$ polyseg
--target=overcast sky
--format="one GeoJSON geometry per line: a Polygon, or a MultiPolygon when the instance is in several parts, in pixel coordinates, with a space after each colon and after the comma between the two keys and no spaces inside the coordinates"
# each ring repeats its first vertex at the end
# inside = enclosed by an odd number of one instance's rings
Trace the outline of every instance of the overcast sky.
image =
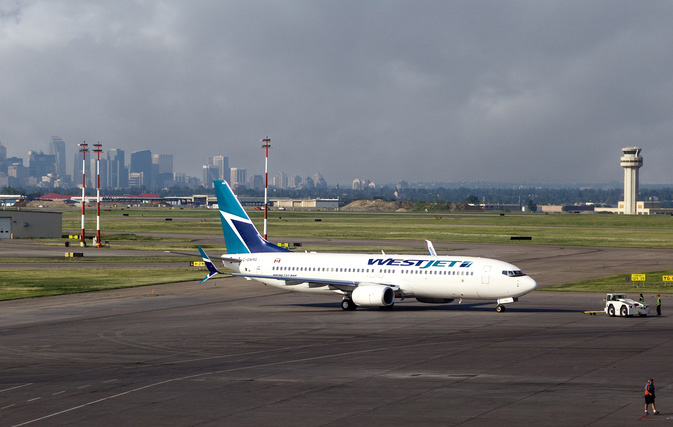
{"type": "Polygon", "coordinates": [[[26,157],[29,149],[48,151],[52,134],[66,140],[69,174],[77,143],[101,141],[104,150],[116,148],[174,154],[175,171],[201,178],[201,167],[211,155],[228,155],[231,167],[248,168],[248,174],[263,174],[264,156],[259,140],[267,136],[273,141],[268,170],[306,176],[320,171],[330,185],[365,178],[381,184],[408,181],[475,181],[568,183],[622,181],[624,171],[618,166],[622,147],[640,146],[644,160],[641,183],[673,183],[673,1],[538,1],[444,1],[295,0],[247,1],[156,1],[0,0],[0,140],[10,156],[26,157]]]}

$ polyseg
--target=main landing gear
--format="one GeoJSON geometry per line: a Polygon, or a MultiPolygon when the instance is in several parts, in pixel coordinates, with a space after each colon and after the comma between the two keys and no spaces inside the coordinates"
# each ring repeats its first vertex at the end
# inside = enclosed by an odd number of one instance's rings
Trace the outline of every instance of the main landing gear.
{"type": "Polygon", "coordinates": [[[344,298],[341,303],[341,306],[343,310],[348,311],[354,311],[357,307],[357,305],[349,298],[344,298]]]}
{"type": "Polygon", "coordinates": [[[498,304],[496,307],[496,312],[501,313],[506,311],[506,309],[505,305],[501,304],[498,304]]]}

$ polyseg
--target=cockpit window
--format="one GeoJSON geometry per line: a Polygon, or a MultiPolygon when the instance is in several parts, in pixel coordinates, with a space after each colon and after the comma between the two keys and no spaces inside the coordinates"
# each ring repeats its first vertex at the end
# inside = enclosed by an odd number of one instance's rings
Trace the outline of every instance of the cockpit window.
{"type": "Polygon", "coordinates": [[[526,276],[526,275],[523,271],[519,270],[504,270],[503,269],[502,274],[507,276],[510,277],[517,277],[526,276]]]}

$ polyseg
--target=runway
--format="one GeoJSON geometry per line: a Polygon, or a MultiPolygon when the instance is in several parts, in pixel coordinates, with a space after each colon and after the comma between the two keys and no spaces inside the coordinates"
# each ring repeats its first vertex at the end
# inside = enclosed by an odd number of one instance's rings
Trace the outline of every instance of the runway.
{"type": "Polygon", "coordinates": [[[300,425],[304,426],[419,425],[632,425],[643,416],[642,389],[648,377],[654,377],[661,415],[644,418],[643,422],[673,420],[671,408],[673,336],[671,316],[621,319],[580,314],[581,309],[600,309],[602,295],[534,292],[498,315],[492,303],[432,306],[409,301],[397,302],[395,310],[359,309],[353,313],[340,310],[338,298],[288,293],[243,279],[225,279],[204,284],[186,283],[0,303],[0,418],[2,426],[103,426],[138,425],[213,426],[300,425]]]}

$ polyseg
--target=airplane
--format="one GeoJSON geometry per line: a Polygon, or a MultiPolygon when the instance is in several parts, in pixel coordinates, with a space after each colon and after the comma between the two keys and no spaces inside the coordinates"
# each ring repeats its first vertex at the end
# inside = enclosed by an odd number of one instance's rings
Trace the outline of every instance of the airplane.
{"type": "Polygon", "coordinates": [[[387,255],[383,252],[379,254],[358,254],[294,252],[273,244],[262,237],[238,200],[227,182],[221,180],[214,183],[227,252],[219,257],[224,267],[233,271],[224,273],[218,269],[203,249],[198,247],[201,256],[209,272],[201,283],[218,274],[243,277],[282,289],[301,292],[342,296],[341,309],[348,311],[355,310],[358,306],[369,307],[392,308],[396,299],[414,298],[421,303],[446,304],[458,299],[497,300],[496,312],[505,312],[505,304],[516,302],[518,298],[534,290],[537,286],[537,282],[510,263],[492,259],[461,256],[438,256],[431,241],[426,240],[428,255],[387,255]]]}

